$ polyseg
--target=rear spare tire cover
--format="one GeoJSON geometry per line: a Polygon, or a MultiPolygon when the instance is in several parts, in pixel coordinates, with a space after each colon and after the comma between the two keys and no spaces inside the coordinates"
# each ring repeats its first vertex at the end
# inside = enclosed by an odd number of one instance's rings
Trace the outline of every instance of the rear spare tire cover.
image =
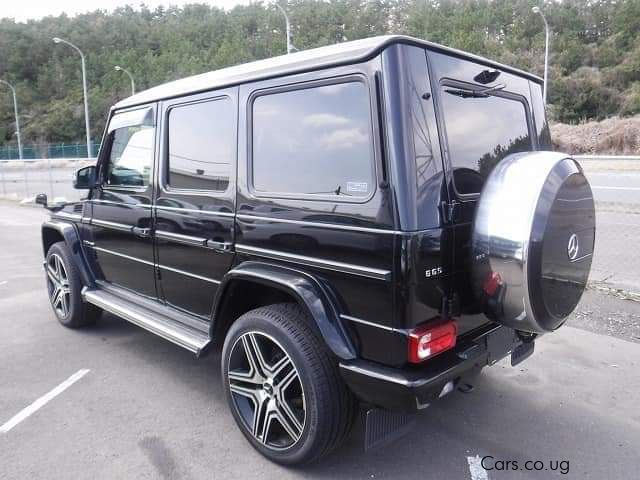
{"type": "Polygon", "coordinates": [[[595,238],[595,219],[594,202],[590,186],[579,164],[567,155],[553,152],[536,152],[508,156],[496,166],[489,176],[483,188],[475,215],[472,239],[472,281],[474,290],[489,318],[512,328],[533,333],[543,333],[557,329],[575,308],[586,286],[591,264],[595,238]]]}

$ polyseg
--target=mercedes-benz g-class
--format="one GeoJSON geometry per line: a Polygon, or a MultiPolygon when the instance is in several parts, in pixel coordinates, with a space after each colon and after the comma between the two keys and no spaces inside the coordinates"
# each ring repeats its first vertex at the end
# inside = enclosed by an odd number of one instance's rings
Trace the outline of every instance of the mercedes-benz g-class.
{"type": "Polygon", "coordinates": [[[60,323],[72,328],[90,325],[106,310],[201,356],[214,342],[223,345],[221,359],[222,380],[233,417],[250,443],[269,459],[287,464],[311,461],[331,451],[348,433],[360,404],[367,407],[365,440],[372,446],[412,414],[457,388],[468,389],[480,369],[510,355],[513,365],[530,355],[541,336],[560,327],[578,303],[587,281],[595,237],[594,202],[582,169],[570,156],[552,152],[540,77],[453,49],[407,37],[387,36],[339,44],[219,70],[161,85],[122,100],[111,109],[96,165],[78,170],[74,187],[88,191],[80,203],[47,206],[54,212],[42,229],[47,287],[53,309],[60,323]]]}

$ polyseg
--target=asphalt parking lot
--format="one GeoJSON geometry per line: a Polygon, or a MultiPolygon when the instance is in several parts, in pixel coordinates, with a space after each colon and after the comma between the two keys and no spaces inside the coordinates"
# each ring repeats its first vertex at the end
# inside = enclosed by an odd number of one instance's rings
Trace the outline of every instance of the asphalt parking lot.
{"type": "Polygon", "coordinates": [[[301,469],[286,469],[270,463],[254,452],[236,427],[224,401],[216,352],[198,361],[190,353],[108,314],[94,328],[72,331],[59,325],[51,312],[45,292],[39,230],[45,211],[0,201],[0,426],[79,371],[88,370],[59,394],[7,431],[0,429],[0,479],[46,478],[59,479],[169,478],[174,479],[226,478],[411,478],[422,479],[577,478],[600,479],[636,478],[640,440],[640,303],[588,291],[568,326],[540,340],[532,358],[513,369],[506,361],[486,370],[475,390],[467,394],[457,393],[424,411],[411,433],[385,448],[365,453],[362,449],[362,428],[360,423],[347,443],[320,463],[301,469]],[[542,471],[525,471],[525,461],[541,461],[542,471]],[[517,461],[520,471],[504,470],[504,461],[517,461]],[[569,473],[549,468],[564,461],[569,473]],[[490,471],[476,468],[483,456],[490,471]]]}

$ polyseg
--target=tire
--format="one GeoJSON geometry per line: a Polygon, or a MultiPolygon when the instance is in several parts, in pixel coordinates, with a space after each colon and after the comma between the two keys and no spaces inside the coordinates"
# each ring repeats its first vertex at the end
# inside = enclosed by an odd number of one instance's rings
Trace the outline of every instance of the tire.
{"type": "Polygon", "coordinates": [[[82,282],[77,268],[65,242],[57,242],[51,246],[47,253],[45,261],[45,275],[49,299],[53,310],[59,322],[63,325],[70,328],[79,328],[95,323],[101,315],[102,310],[92,305],[83,302],[81,296],[82,282]]]}
{"type": "Polygon", "coordinates": [[[287,465],[308,463],[328,454],[346,438],[354,422],[356,407],[355,399],[342,380],[337,365],[312,321],[298,305],[286,303],[262,307],[246,313],[233,323],[225,339],[222,355],[222,379],[230,409],[241,431],[256,450],[272,461],[287,465]],[[258,417],[261,421],[255,422],[256,412],[263,412],[258,417]],[[247,355],[247,347],[251,351],[252,361],[247,355]]]}

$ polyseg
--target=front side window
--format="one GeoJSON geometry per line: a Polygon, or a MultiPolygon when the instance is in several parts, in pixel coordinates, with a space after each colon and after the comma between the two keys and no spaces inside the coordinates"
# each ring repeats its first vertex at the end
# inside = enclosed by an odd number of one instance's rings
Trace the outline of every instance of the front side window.
{"type": "Polygon", "coordinates": [[[220,99],[175,107],[170,110],[168,120],[168,155],[167,184],[172,188],[179,189],[225,191],[228,186],[235,155],[235,133],[236,125],[233,101],[226,97],[220,99]]]}
{"type": "Polygon", "coordinates": [[[373,193],[375,186],[374,180],[373,141],[368,87],[363,83],[353,81],[258,96],[253,103],[252,149],[253,185],[254,191],[275,194],[323,196],[336,196],[363,200],[373,193]]]}
{"type": "Polygon", "coordinates": [[[153,162],[154,140],[155,127],[147,125],[137,125],[117,128],[110,133],[112,139],[106,177],[106,185],[111,186],[136,187],[148,187],[153,162]]]}
{"type": "Polygon", "coordinates": [[[480,192],[484,181],[495,165],[509,154],[533,150],[527,119],[527,113],[524,103],[517,99],[494,95],[480,96],[469,95],[470,90],[444,85],[442,91],[443,112],[455,187],[459,194],[475,194],[480,192]]]}

